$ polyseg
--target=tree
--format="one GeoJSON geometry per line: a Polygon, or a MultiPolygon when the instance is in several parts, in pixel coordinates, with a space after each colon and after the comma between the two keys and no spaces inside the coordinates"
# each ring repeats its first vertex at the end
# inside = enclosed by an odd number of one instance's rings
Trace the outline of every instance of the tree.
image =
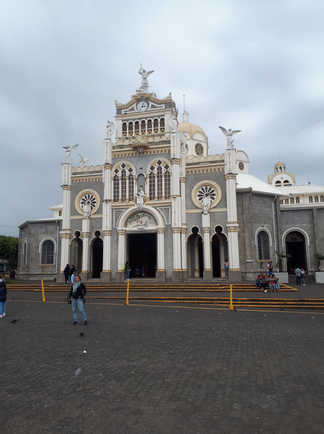
{"type": "Polygon", "coordinates": [[[17,267],[18,253],[18,238],[10,236],[0,236],[0,258],[8,260],[10,269],[14,269],[17,267]]]}

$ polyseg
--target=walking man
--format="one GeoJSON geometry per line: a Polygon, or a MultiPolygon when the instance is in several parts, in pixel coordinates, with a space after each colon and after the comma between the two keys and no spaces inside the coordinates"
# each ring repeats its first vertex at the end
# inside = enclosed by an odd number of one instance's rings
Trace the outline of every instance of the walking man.
{"type": "Polygon", "coordinates": [[[0,319],[4,318],[6,314],[5,310],[5,306],[7,295],[7,291],[5,282],[2,276],[0,276],[0,319]]]}
{"type": "Polygon", "coordinates": [[[75,275],[74,282],[71,286],[71,289],[69,295],[69,299],[72,305],[73,319],[73,325],[77,325],[77,308],[81,315],[84,325],[87,325],[87,318],[84,307],[85,300],[84,298],[86,293],[86,289],[85,285],[81,281],[79,275],[75,275]]]}

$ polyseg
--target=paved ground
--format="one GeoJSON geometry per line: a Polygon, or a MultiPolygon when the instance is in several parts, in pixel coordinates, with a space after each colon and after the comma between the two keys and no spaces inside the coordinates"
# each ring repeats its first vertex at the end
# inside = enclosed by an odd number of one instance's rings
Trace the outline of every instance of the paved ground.
{"type": "Polygon", "coordinates": [[[34,301],[15,301],[8,302],[7,318],[0,323],[0,433],[26,433],[114,433],[151,433],[203,434],[208,433],[324,433],[324,315],[320,313],[289,313],[239,312],[161,307],[120,306],[100,303],[87,304],[89,326],[73,326],[69,304],[54,301],[44,304],[34,301]]]}

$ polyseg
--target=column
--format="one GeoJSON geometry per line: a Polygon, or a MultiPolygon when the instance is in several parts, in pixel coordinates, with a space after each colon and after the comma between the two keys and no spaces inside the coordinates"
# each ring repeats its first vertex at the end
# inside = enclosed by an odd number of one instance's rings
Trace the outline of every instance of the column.
{"type": "Polygon", "coordinates": [[[189,277],[187,275],[188,270],[187,269],[187,245],[186,230],[186,226],[182,226],[181,231],[181,244],[182,262],[182,268],[184,275],[183,277],[185,278],[189,277]]]}
{"type": "Polygon", "coordinates": [[[173,244],[173,271],[175,274],[174,276],[177,280],[182,277],[176,274],[182,272],[181,263],[181,228],[172,228],[173,244]]]}
{"type": "Polygon", "coordinates": [[[122,282],[124,275],[124,269],[126,260],[125,259],[125,236],[126,234],[124,229],[120,230],[118,230],[118,280],[122,282]]]}
{"type": "Polygon", "coordinates": [[[181,221],[182,220],[181,215],[182,206],[181,202],[180,185],[180,158],[178,142],[176,131],[172,131],[171,136],[171,186],[172,208],[172,224],[173,246],[173,278],[176,280],[183,280],[182,265],[181,221]]]}
{"type": "Polygon", "coordinates": [[[202,219],[203,237],[203,241],[204,263],[204,272],[203,276],[204,280],[210,280],[212,277],[211,262],[210,229],[210,214],[208,213],[206,214],[202,214],[202,219]]]}
{"type": "Polygon", "coordinates": [[[102,205],[103,209],[102,228],[103,242],[103,269],[101,275],[101,279],[104,281],[111,281],[111,250],[112,228],[112,143],[110,139],[105,139],[104,146],[104,166],[103,171],[104,193],[103,201],[102,205]]]}
{"type": "Polygon", "coordinates": [[[157,249],[158,253],[157,264],[157,276],[156,276],[158,280],[165,280],[165,257],[164,236],[164,228],[159,228],[157,232],[157,249]]]}
{"type": "Polygon", "coordinates": [[[89,218],[86,218],[82,219],[82,231],[81,235],[83,243],[82,244],[82,276],[85,280],[86,279],[88,278],[89,268],[89,248],[90,226],[90,220],[89,218]]]}
{"type": "Polygon", "coordinates": [[[61,243],[61,262],[60,271],[63,272],[66,265],[69,261],[69,251],[71,231],[71,193],[72,187],[71,185],[72,171],[70,162],[66,162],[62,164],[62,181],[63,199],[62,222],[62,228],[60,233],[61,243]]]}

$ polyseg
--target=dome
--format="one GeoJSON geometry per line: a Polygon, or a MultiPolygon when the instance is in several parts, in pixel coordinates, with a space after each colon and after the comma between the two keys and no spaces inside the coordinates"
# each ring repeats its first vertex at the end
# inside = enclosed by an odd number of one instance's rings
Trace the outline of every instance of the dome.
{"type": "Polygon", "coordinates": [[[189,122],[184,121],[178,125],[178,131],[185,133],[187,133],[192,139],[195,134],[200,134],[204,136],[207,140],[207,137],[205,133],[202,128],[189,122]]]}

